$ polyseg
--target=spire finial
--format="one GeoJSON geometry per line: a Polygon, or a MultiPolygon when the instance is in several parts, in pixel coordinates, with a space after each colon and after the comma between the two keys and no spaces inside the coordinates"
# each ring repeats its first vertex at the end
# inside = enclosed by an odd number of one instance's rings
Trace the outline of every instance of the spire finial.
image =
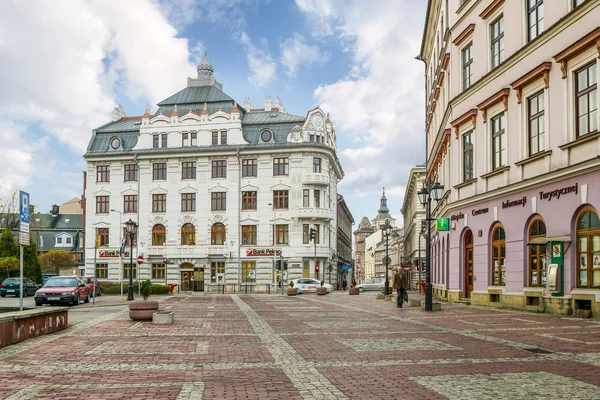
{"type": "Polygon", "coordinates": [[[205,57],[207,57],[207,50],[204,51],[205,57]]]}
{"type": "Polygon", "coordinates": [[[383,195],[385,195],[385,185],[383,188],[383,195]]]}

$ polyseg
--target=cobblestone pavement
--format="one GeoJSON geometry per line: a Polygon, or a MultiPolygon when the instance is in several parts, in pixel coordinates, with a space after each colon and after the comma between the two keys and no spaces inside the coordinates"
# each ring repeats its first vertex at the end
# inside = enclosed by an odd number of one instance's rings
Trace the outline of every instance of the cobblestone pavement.
{"type": "Polygon", "coordinates": [[[391,301],[377,300],[372,293],[356,296],[335,292],[325,296],[307,295],[292,297],[277,295],[179,295],[161,299],[161,308],[174,311],[174,325],[158,325],[130,320],[124,311],[79,323],[59,332],[0,349],[0,397],[12,400],[37,399],[355,399],[600,399],[600,321],[459,305],[444,305],[441,312],[427,313],[420,308],[397,309],[391,301]]]}

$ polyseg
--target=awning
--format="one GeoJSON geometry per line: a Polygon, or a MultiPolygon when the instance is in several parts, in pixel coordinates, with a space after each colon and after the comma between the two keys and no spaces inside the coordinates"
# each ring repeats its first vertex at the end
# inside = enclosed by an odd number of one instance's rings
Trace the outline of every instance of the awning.
{"type": "Polygon", "coordinates": [[[552,236],[550,237],[537,237],[530,240],[527,244],[528,246],[541,245],[545,245],[550,242],[571,242],[571,238],[567,236],[552,236]]]}

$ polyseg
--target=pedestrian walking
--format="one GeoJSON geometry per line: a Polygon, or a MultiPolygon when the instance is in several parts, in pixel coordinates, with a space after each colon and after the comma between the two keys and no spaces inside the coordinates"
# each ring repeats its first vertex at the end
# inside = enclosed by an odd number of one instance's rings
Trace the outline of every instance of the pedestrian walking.
{"type": "Polygon", "coordinates": [[[345,291],[347,287],[347,282],[345,278],[344,277],[342,284],[343,291],[345,291]]]}
{"type": "Polygon", "coordinates": [[[404,296],[406,295],[406,291],[408,287],[408,277],[406,272],[402,267],[398,267],[397,271],[394,275],[393,282],[393,287],[397,292],[397,308],[402,308],[403,306],[404,296]]]}

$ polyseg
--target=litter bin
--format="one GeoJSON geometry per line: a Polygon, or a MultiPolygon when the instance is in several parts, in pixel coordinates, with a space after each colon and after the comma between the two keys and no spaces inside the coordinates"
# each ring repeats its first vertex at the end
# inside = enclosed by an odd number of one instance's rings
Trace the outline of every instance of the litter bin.
{"type": "Polygon", "coordinates": [[[424,294],[426,291],[426,284],[423,280],[421,283],[423,292],[424,294]]]}
{"type": "Polygon", "coordinates": [[[175,295],[176,291],[177,284],[169,284],[170,289],[170,293],[175,295]]]}

